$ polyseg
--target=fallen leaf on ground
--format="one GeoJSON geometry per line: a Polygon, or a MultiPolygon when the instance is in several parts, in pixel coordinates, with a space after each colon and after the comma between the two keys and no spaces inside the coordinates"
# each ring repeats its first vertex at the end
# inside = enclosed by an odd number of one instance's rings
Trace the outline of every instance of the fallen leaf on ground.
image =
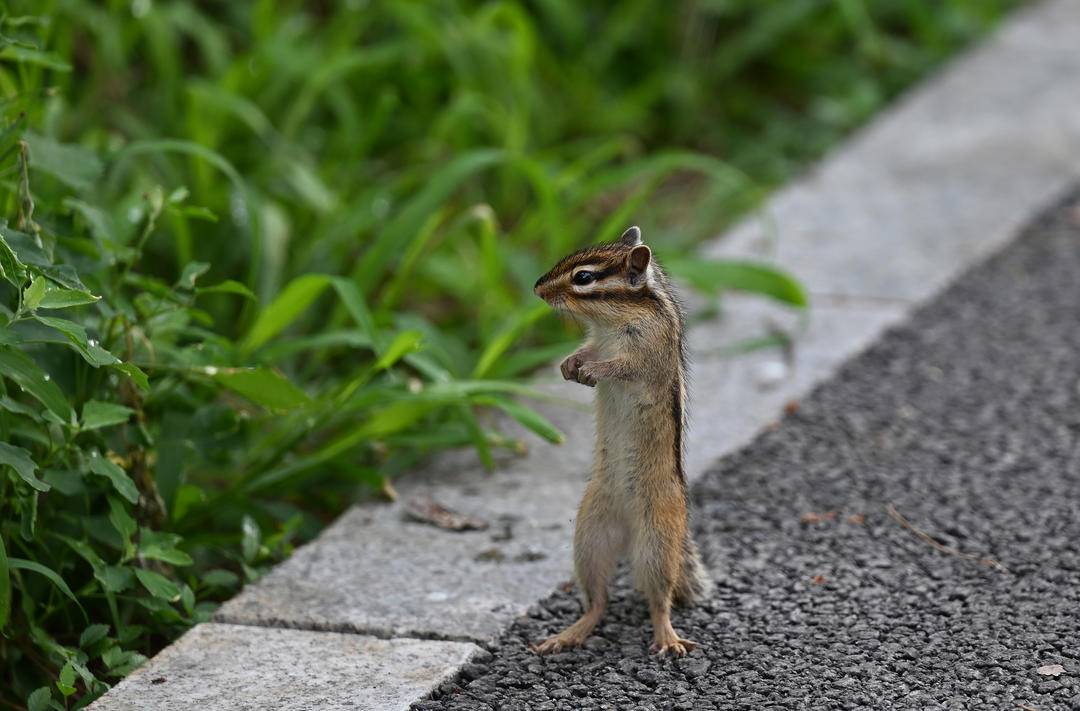
{"type": "Polygon", "coordinates": [[[789,416],[793,415],[799,411],[800,403],[796,400],[792,400],[787,402],[784,406],[784,413],[789,416]]]}
{"type": "Polygon", "coordinates": [[[513,560],[516,562],[533,562],[544,559],[548,556],[541,551],[533,548],[529,548],[515,556],[513,560]]]}
{"type": "Polygon", "coordinates": [[[861,525],[865,523],[865,514],[852,514],[847,519],[848,523],[856,525],[861,525]]]}
{"type": "Polygon", "coordinates": [[[824,575],[814,575],[812,579],[811,577],[811,582],[816,585],[821,585],[825,583],[827,579],[824,575]]]}
{"type": "Polygon", "coordinates": [[[425,523],[448,530],[460,531],[473,530],[485,530],[490,525],[484,520],[454,511],[428,498],[413,499],[406,503],[404,511],[407,517],[418,522],[425,523]]]}
{"type": "Polygon", "coordinates": [[[834,520],[837,514],[835,511],[830,511],[823,513],[809,512],[802,515],[800,519],[800,523],[808,524],[834,520]]]}
{"type": "Polygon", "coordinates": [[[1053,664],[1051,665],[1045,665],[1040,667],[1036,670],[1038,674],[1045,676],[1051,676],[1056,677],[1066,672],[1063,666],[1059,664],[1053,664]]]}
{"type": "Polygon", "coordinates": [[[489,548],[477,554],[474,558],[475,561],[480,562],[494,562],[496,563],[504,561],[506,557],[502,551],[497,548],[489,548]]]}
{"type": "Polygon", "coordinates": [[[383,477],[380,487],[380,492],[383,497],[389,501],[393,502],[398,499],[398,494],[396,490],[389,479],[383,477]]]}

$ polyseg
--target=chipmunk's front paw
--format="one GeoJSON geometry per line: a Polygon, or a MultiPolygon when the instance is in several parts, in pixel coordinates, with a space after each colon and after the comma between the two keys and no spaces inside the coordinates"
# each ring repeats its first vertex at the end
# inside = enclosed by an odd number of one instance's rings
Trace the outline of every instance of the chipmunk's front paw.
{"type": "Polygon", "coordinates": [[[577,375],[576,380],[581,384],[591,387],[595,387],[600,378],[599,368],[595,362],[585,362],[580,365],[577,371],[577,375]]]}
{"type": "Polygon", "coordinates": [[[579,376],[580,368],[589,361],[594,359],[594,353],[590,350],[586,349],[572,354],[562,361],[560,368],[562,374],[565,380],[579,382],[579,376]]]}
{"type": "Polygon", "coordinates": [[[576,381],[578,376],[579,367],[585,362],[579,353],[573,353],[561,362],[560,369],[565,380],[576,381]]]}

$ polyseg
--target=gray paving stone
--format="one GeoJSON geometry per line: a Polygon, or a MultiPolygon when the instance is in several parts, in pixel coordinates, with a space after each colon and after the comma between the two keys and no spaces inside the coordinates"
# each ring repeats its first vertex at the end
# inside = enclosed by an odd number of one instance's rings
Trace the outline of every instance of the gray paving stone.
{"type": "Polygon", "coordinates": [[[89,707],[94,711],[163,711],[197,709],[201,711],[310,710],[392,711],[405,708],[439,684],[480,650],[473,644],[406,639],[384,640],[364,636],[207,623],[197,626],[89,707]]]}
{"type": "MultiPolygon", "coordinates": [[[[969,265],[1002,244],[1030,214],[1080,173],[1080,92],[1070,90],[1080,72],[1080,52],[1061,50],[1080,43],[1076,0],[1054,0],[1023,11],[998,34],[903,99],[803,179],[778,193],[762,212],[704,250],[709,255],[764,257],[789,269],[810,287],[813,308],[804,316],[746,298],[728,298],[726,318],[697,326],[688,338],[695,357],[687,472],[695,478],[713,459],[740,446],[779,418],[781,411],[969,265]],[[724,346],[778,327],[794,336],[793,360],[786,365],[777,350],[724,359],[718,355],[724,346]]],[[[585,408],[547,407],[546,412],[569,436],[561,448],[530,440],[530,456],[505,461],[496,475],[483,474],[470,452],[451,455],[398,485],[404,500],[419,494],[495,523],[502,517],[515,517],[512,540],[492,541],[492,532],[453,533],[404,521],[400,505],[356,506],[315,541],[222,608],[220,620],[393,635],[418,634],[456,639],[488,640],[569,575],[573,515],[591,459],[592,419],[585,408]]],[[[586,404],[592,391],[558,382],[554,371],[541,382],[552,393],[586,404]]]]}

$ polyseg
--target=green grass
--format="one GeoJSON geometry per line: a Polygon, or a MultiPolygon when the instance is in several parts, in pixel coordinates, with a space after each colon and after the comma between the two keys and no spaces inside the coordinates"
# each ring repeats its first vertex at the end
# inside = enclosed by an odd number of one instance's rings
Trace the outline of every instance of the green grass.
{"type": "Polygon", "coordinates": [[[684,281],[715,296],[738,288],[801,307],[806,299],[797,281],[762,264],[705,263],[686,256],[698,241],[717,232],[1013,6],[1014,0],[827,0],[574,3],[558,0],[526,2],[250,2],[28,0],[5,3],[0,31],[0,322],[0,705],[33,709],[81,707],[316,531],[350,502],[382,490],[433,451],[467,445],[490,467],[496,450],[520,445],[493,429],[489,411],[502,410],[541,437],[558,441],[560,433],[528,407],[527,373],[571,349],[576,334],[533,298],[530,285],[554,260],[577,246],[614,237],[632,221],[684,281]]]}

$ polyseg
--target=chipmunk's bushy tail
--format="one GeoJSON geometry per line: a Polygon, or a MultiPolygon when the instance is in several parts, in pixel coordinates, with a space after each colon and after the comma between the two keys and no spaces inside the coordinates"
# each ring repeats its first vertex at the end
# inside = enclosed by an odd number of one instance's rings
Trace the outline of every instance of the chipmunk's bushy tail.
{"type": "Polygon", "coordinates": [[[675,604],[684,606],[695,604],[711,594],[713,587],[713,582],[706,569],[697,546],[693,539],[688,535],[683,544],[683,559],[678,580],[675,587],[673,598],[675,604]]]}

